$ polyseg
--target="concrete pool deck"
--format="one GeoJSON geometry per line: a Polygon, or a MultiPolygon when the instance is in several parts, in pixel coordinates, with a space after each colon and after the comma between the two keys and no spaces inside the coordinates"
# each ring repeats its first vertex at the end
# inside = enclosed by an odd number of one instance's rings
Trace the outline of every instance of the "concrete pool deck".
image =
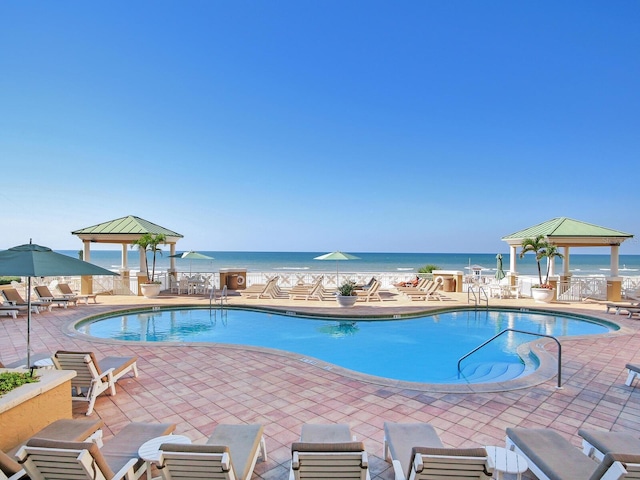
{"type": "MultiPolygon", "coordinates": [[[[562,389],[556,389],[556,378],[514,390],[490,392],[442,392],[376,383],[300,361],[294,357],[239,347],[219,348],[213,345],[126,344],[94,339],[68,333],[68,325],[82,318],[114,310],[143,306],[209,305],[208,299],[189,296],[165,295],[153,300],[130,296],[101,296],[98,304],[83,305],[32,316],[32,352],[53,352],[59,349],[93,350],[99,358],[109,355],[137,355],[141,377],[120,379],[115,397],[103,395],[97,400],[94,414],[104,421],[107,438],[132,421],[171,421],[177,424],[176,433],[186,435],[196,442],[203,442],[218,423],[259,423],[264,424],[269,461],[256,464],[254,479],[287,479],[291,456],[290,445],[298,439],[303,423],[347,423],[358,439],[364,442],[369,454],[372,479],[393,479],[393,469],[382,459],[382,426],[385,421],[432,423],[446,446],[504,445],[505,427],[551,427],[578,446],[577,429],[589,428],[629,432],[640,437],[640,390],[624,385],[626,375],[625,364],[640,358],[639,320],[605,313],[604,305],[581,303],[554,303],[545,308],[594,316],[621,325],[621,331],[603,336],[563,339],[562,389]]],[[[437,308],[467,305],[467,294],[447,294],[452,300],[445,302],[414,302],[398,297],[391,301],[360,304],[348,313],[365,315],[405,313],[437,308]]],[[[26,350],[26,320],[22,315],[16,320],[4,317],[0,322],[0,349],[3,363],[24,357],[26,350]]],[[[332,302],[273,300],[250,300],[233,296],[228,298],[231,305],[265,306],[287,310],[334,313],[339,308],[332,302]]],[[[528,299],[489,299],[492,307],[540,308],[528,299]]],[[[74,417],[83,418],[86,405],[74,406],[74,417]]],[[[545,347],[555,354],[555,347],[545,347]]]]}

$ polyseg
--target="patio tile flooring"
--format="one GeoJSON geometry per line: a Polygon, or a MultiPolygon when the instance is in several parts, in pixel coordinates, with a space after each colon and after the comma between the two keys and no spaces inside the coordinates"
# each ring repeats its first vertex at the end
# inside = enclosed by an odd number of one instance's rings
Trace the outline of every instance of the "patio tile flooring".
{"type": "MultiPolygon", "coordinates": [[[[640,437],[640,389],[625,386],[625,363],[640,358],[639,320],[604,313],[603,305],[580,303],[554,303],[554,309],[593,315],[622,325],[622,331],[596,337],[563,340],[563,388],[557,390],[555,378],[525,388],[495,392],[446,393],[377,384],[269,352],[211,345],[128,344],[92,339],[73,334],[68,325],[81,318],[108,311],[135,306],[208,304],[208,299],[180,296],[165,296],[152,300],[136,297],[100,295],[98,304],[66,309],[54,308],[53,312],[32,316],[32,352],[54,352],[59,349],[93,350],[99,358],[109,355],[138,355],[140,377],[120,379],[115,397],[103,395],[97,400],[94,415],[105,421],[105,439],[117,432],[131,421],[176,422],[176,433],[187,435],[195,442],[203,442],[218,423],[262,423],[265,427],[268,461],[257,463],[253,478],[286,480],[288,476],[291,443],[297,440],[303,423],[347,423],[368,451],[372,479],[393,479],[393,470],[382,457],[382,426],[385,421],[408,422],[429,422],[437,429],[444,444],[453,447],[504,445],[505,428],[511,426],[553,428],[579,447],[578,428],[591,428],[630,432],[640,437]]],[[[25,316],[15,320],[4,316],[0,321],[0,349],[2,362],[9,362],[24,357],[26,350],[25,316]]],[[[398,313],[442,306],[442,302],[409,302],[400,300],[355,307],[357,313],[398,313]]],[[[302,309],[313,302],[296,301],[253,300],[231,297],[229,303],[302,309]]],[[[536,306],[529,300],[492,300],[491,306],[505,305],[532,308],[536,306]]],[[[466,294],[450,294],[453,300],[446,305],[466,305],[466,294]]],[[[309,310],[325,310],[336,308],[329,302],[316,302],[309,310]]],[[[87,408],[85,404],[74,406],[74,417],[82,418],[87,408]]]]}

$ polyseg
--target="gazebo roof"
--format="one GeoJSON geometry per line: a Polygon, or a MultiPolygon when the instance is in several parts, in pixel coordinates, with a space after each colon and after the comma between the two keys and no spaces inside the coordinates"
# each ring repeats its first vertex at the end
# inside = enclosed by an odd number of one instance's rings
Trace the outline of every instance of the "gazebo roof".
{"type": "Polygon", "coordinates": [[[167,243],[176,243],[183,235],[141,218],[132,215],[120,218],[88,227],[70,232],[82,239],[98,243],[119,243],[136,240],[146,233],[155,234],[164,234],[167,239],[167,243]]]}
{"type": "Polygon", "coordinates": [[[607,246],[619,244],[628,239],[634,236],[628,233],[564,217],[558,217],[503,237],[501,239],[511,245],[520,245],[523,238],[534,238],[541,235],[554,244],[558,246],[607,246]]]}

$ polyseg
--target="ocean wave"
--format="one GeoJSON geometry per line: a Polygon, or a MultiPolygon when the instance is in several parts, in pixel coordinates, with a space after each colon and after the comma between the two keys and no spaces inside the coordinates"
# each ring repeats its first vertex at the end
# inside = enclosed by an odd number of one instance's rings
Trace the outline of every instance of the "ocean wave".
{"type": "Polygon", "coordinates": [[[415,269],[412,267],[405,268],[399,267],[395,269],[398,271],[411,271],[415,269]]]}
{"type": "Polygon", "coordinates": [[[311,268],[309,267],[274,267],[274,270],[308,270],[311,268]]]}

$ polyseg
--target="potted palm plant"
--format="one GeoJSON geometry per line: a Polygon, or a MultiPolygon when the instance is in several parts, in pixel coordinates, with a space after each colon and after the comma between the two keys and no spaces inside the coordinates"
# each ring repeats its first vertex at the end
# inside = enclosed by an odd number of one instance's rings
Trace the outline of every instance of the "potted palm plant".
{"type": "Polygon", "coordinates": [[[555,290],[549,282],[550,266],[552,258],[564,258],[562,254],[558,251],[557,247],[546,240],[542,234],[534,238],[524,238],[521,244],[522,248],[519,258],[523,258],[526,253],[531,252],[535,254],[539,279],[539,283],[532,286],[531,290],[532,296],[536,302],[543,303],[548,303],[554,298],[555,290]],[[548,259],[545,278],[543,282],[542,278],[542,271],[540,261],[544,258],[548,259]]]}
{"type": "Polygon", "coordinates": [[[163,234],[156,234],[146,233],[139,238],[139,239],[132,243],[132,247],[138,247],[146,256],[149,251],[152,255],[152,268],[150,272],[149,267],[149,263],[147,258],[146,267],[147,282],[140,285],[142,293],[146,298],[151,298],[156,297],[160,294],[161,282],[154,279],[155,278],[156,257],[158,253],[162,254],[162,250],[158,246],[166,243],[166,236],[163,234]]]}
{"type": "Polygon", "coordinates": [[[346,280],[338,289],[336,296],[337,303],[342,307],[353,307],[358,298],[355,290],[356,284],[350,280],[346,280]]]}

